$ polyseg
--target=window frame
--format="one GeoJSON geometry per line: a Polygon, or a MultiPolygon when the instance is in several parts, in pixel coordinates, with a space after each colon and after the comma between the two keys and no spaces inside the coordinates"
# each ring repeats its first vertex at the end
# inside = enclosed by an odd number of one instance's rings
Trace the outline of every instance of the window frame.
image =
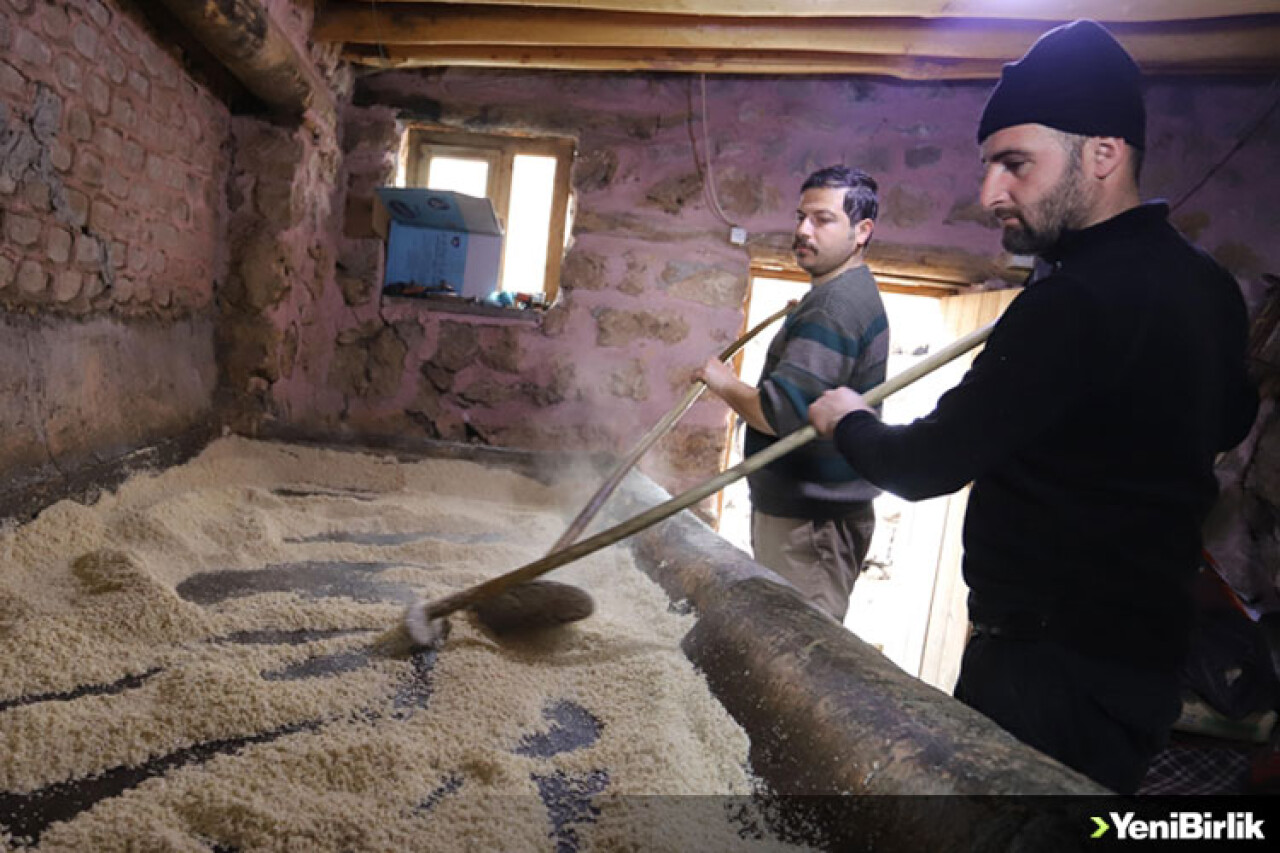
{"type": "MultiPolygon", "coordinates": [[[[509,218],[511,185],[516,155],[552,156],[557,160],[547,239],[547,248],[542,291],[546,306],[554,303],[559,294],[561,266],[570,230],[569,213],[571,200],[570,171],[576,150],[576,139],[561,137],[539,137],[515,134],[474,133],[435,125],[415,124],[408,127],[404,180],[409,187],[426,187],[431,156],[435,155],[487,160],[490,164],[487,192],[505,232],[509,218]]],[[[500,284],[505,275],[507,242],[504,238],[499,276],[500,284]]]]}

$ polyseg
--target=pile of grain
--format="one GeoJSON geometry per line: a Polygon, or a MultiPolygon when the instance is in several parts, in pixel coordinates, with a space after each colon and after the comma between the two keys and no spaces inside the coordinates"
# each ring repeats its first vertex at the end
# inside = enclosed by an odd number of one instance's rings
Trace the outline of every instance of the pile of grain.
{"type": "Polygon", "coordinates": [[[407,595],[433,598],[536,559],[555,540],[584,494],[456,459],[406,463],[362,454],[224,438],[188,465],[133,479],[91,507],[63,501],[0,540],[0,790],[24,796],[129,767],[151,768],[145,778],[66,820],[39,827],[41,850],[334,850],[751,849],[722,799],[641,795],[746,795],[753,787],[745,766],[748,741],[677,649],[691,618],[670,612],[665,596],[614,546],[553,575],[588,589],[598,604],[593,618],[538,641],[499,641],[465,618],[454,618],[449,642],[433,661],[373,654],[374,639],[398,621],[407,595]],[[372,595],[252,586],[274,566],[303,572],[337,563],[364,564],[360,578],[372,595]],[[209,572],[245,573],[239,594],[201,604],[178,595],[183,582],[209,572]],[[554,747],[564,712],[587,721],[590,737],[569,746],[554,747]],[[306,632],[302,642],[253,632],[306,632]],[[331,666],[305,674],[314,660],[331,666]]]}

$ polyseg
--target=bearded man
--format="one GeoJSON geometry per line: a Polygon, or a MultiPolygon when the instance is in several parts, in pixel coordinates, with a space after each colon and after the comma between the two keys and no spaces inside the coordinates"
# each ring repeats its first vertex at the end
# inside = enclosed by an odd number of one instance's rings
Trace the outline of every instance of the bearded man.
{"type": "Polygon", "coordinates": [[[1006,250],[1037,255],[1048,271],[1012,303],[962,382],[942,397],[933,413],[907,426],[886,426],[851,391],[830,391],[810,407],[811,421],[867,480],[912,500],[951,492],[973,482],[963,531],[971,629],[954,695],[1021,739],[1117,792],[1134,792],[1180,713],[1179,668],[1187,652],[1192,609],[1189,587],[1201,557],[1200,527],[1216,496],[1214,456],[1243,440],[1256,415],[1257,397],[1246,375],[1246,314],[1240,289],[1229,273],[1169,225],[1167,204],[1141,202],[1137,183],[1147,135],[1138,66],[1106,30],[1092,21],[1077,21],[1045,33],[1018,62],[1007,65],[981,116],[978,132],[984,170],[980,200],[1001,224],[1006,250]]]}

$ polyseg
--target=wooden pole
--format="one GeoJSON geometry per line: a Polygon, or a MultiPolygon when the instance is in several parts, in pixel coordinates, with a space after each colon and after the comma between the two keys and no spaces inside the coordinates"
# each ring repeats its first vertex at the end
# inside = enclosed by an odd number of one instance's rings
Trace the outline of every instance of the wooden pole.
{"type": "Polygon", "coordinates": [[[308,57],[298,50],[261,0],[162,0],[175,17],[252,93],[277,112],[296,118],[313,109],[326,124],[336,122],[336,110],[328,84],[322,80],[308,57]]]}

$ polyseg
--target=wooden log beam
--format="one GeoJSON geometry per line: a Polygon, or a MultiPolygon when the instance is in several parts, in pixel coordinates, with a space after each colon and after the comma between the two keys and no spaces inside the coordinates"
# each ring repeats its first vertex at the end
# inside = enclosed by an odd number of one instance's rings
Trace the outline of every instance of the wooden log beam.
{"type": "Polygon", "coordinates": [[[357,46],[344,51],[344,58],[351,62],[376,68],[478,67],[595,72],[661,72],[735,74],[852,74],[888,76],[906,80],[983,80],[998,77],[1002,63],[988,60],[958,60],[905,56],[871,56],[855,54],[771,51],[693,51],[616,48],[549,48],[490,46],[389,47],[357,46]]]}
{"type": "MultiPolygon", "coordinates": [[[[348,62],[373,68],[390,69],[449,67],[499,68],[588,72],[650,72],[781,75],[824,74],[885,76],[906,80],[991,80],[998,77],[1004,61],[955,59],[920,56],[871,56],[853,53],[796,51],[706,50],[484,46],[349,45],[343,55],[348,62]]],[[[1254,59],[1213,59],[1199,62],[1143,61],[1144,71],[1149,74],[1253,74],[1280,71],[1280,57],[1261,57],[1254,59]]]]}
{"type": "MultiPolygon", "coordinates": [[[[519,47],[536,48],[624,48],[630,50],[781,51],[927,57],[931,59],[1009,61],[1022,55],[1045,28],[1039,22],[952,20],[941,22],[893,18],[866,20],[803,18],[788,19],[702,18],[695,21],[683,16],[553,9],[457,7],[400,5],[389,7],[346,2],[329,4],[318,19],[312,35],[316,40],[384,45],[519,47]]],[[[1112,30],[1140,64],[1269,67],[1280,65],[1280,23],[1266,18],[1197,24],[1127,25],[1112,30]]]]}
{"type": "Polygon", "coordinates": [[[1155,22],[1280,13],[1279,0],[1165,0],[1142,3],[1118,3],[1113,0],[1062,0],[1052,3],[1012,3],[1008,0],[862,0],[855,4],[842,0],[478,0],[437,0],[431,3],[420,0],[377,0],[380,5],[457,6],[483,5],[526,8],[530,7],[653,13],[675,15],[738,17],[843,17],[982,18],[1007,18],[1053,22],[1084,18],[1107,22],[1155,22]]]}
{"type": "Polygon", "coordinates": [[[262,0],[164,0],[165,4],[177,19],[250,91],[275,111],[297,118],[311,108],[327,121],[334,119],[336,112],[330,88],[320,77],[310,59],[297,48],[270,13],[262,0]]]}
{"type": "MultiPolygon", "coordinates": [[[[698,615],[681,648],[706,676],[712,691],[752,738],[752,766],[782,794],[987,795],[993,805],[1007,794],[1100,794],[1099,786],[1020,742],[951,697],[906,674],[877,651],[803,601],[799,593],[685,512],[636,535],[631,542],[637,566],[662,586],[672,600],[690,602],[698,615]]],[[[881,828],[889,850],[1013,849],[1016,845],[973,840],[983,827],[963,827],[945,822],[895,822],[881,828]]],[[[614,501],[618,513],[665,501],[665,493],[643,475],[633,474],[614,501]]],[[[1044,835],[1039,849],[1061,849],[1044,835]]],[[[830,849],[857,849],[856,843],[845,840],[830,849]]],[[[869,829],[858,825],[864,843],[869,829]]]]}

